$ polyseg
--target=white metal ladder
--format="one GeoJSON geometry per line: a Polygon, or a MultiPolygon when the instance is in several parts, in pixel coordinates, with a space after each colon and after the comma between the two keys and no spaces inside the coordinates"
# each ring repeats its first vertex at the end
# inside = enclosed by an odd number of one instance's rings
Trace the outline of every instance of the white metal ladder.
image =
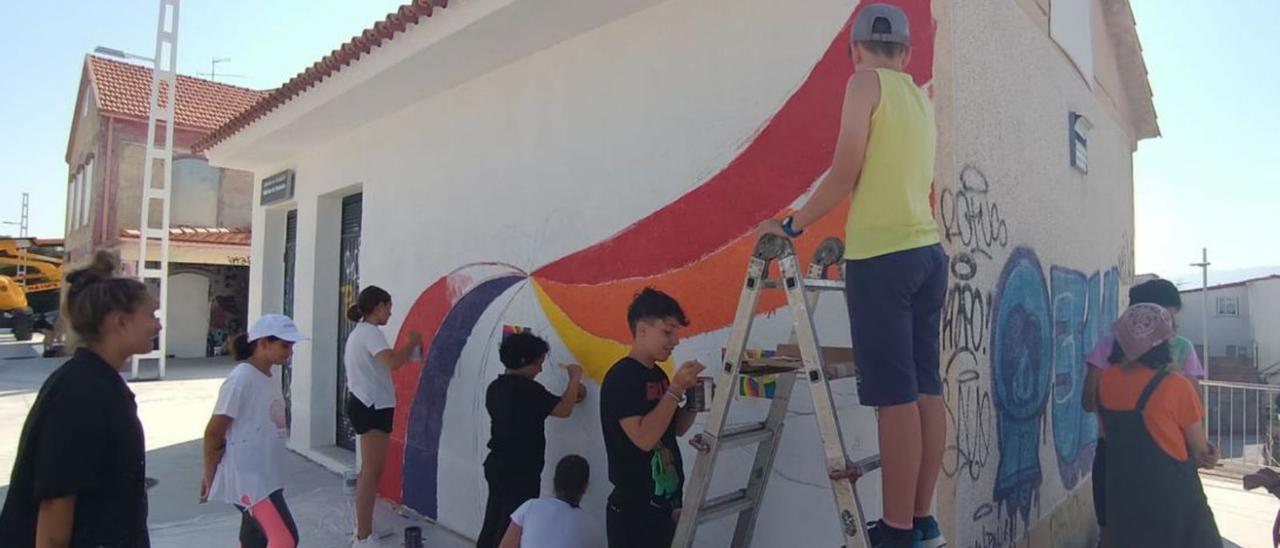
{"type": "Polygon", "coordinates": [[[726,516],[737,515],[737,523],[730,547],[749,547],[782,434],[791,393],[797,379],[808,381],[842,531],[846,548],[869,548],[863,511],[854,484],[860,476],[879,468],[878,454],[854,463],[848,459],[828,381],[857,375],[851,357],[829,363],[827,353],[818,343],[812,316],[820,291],[844,291],[844,281],[828,279],[826,273],[843,258],[843,242],[833,237],[821,243],[806,274],[801,272],[792,241],[772,234],[759,238],[749,266],[725,352],[705,430],[690,442],[699,451],[688,485],[672,548],[690,548],[699,525],[726,516]],[[747,358],[747,343],[760,293],[763,289],[784,289],[793,319],[799,357],[747,358]],[[740,376],[778,375],[775,393],[765,421],[727,426],[730,407],[737,391],[740,376]],[[721,449],[756,444],[756,451],[747,487],[708,499],[713,470],[721,449]],[[766,279],[770,262],[779,262],[781,280],[766,279]]]}
{"type": "MultiPolygon", "coordinates": [[[[152,75],[147,135],[144,158],[144,172],[138,246],[137,276],[144,282],[155,280],[159,287],[159,309],[157,313],[163,327],[167,327],[168,293],[170,222],[173,173],[172,169],[176,102],[176,68],[178,27],[180,0],[160,0],[152,75]],[[161,223],[157,229],[150,226],[150,207],[153,202],[161,205],[161,223]],[[158,269],[149,267],[148,248],[152,241],[159,243],[158,269]],[[162,185],[157,189],[155,173],[157,162],[162,176],[162,185]],[[159,131],[163,131],[163,142],[157,139],[159,131]]],[[[147,354],[135,355],[132,364],[131,378],[136,380],[139,376],[140,363],[145,360],[157,360],[159,378],[165,376],[167,351],[166,337],[163,331],[159,336],[158,348],[147,354]]]]}

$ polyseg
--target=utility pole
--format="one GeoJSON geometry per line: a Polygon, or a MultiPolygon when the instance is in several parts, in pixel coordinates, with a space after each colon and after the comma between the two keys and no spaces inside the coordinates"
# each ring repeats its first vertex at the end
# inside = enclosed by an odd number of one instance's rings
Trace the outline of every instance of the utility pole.
{"type": "Polygon", "coordinates": [[[1208,259],[1208,247],[1201,247],[1201,261],[1197,262],[1192,262],[1192,266],[1201,269],[1201,344],[1203,344],[1204,354],[1201,358],[1201,362],[1204,366],[1204,380],[1210,380],[1210,376],[1208,376],[1208,267],[1211,263],[1208,259]]]}

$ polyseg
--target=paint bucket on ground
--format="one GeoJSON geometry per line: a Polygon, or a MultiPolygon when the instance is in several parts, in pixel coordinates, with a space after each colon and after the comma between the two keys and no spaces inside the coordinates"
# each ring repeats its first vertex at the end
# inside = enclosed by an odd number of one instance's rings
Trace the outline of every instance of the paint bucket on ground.
{"type": "Polygon", "coordinates": [[[693,387],[688,390],[686,394],[687,404],[688,409],[695,412],[704,412],[709,410],[709,406],[714,397],[714,380],[709,377],[699,377],[693,387]]]}
{"type": "Polygon", "coordinates": [[[416,526],[405,527],[404,534],[404,548],[423,548],[422,527],[416,526]]]}
{"type": "Polygon", "coordinates": [[[353,471],[345,471],[342,476],[343,477],[344,493],[349,494],[354,494],[356,491],[358,474],[353,471]]]}

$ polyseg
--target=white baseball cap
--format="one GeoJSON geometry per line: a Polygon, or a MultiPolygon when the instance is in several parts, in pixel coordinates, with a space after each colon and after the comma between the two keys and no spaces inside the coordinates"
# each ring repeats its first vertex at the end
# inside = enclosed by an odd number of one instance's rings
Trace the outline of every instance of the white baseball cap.
{"type": "Polygon", "coordinates": [[[250,342],[266,337],[272,337],[291,342],[296,342],[308,340],[299,330],[291,318],[281,314],[265,314],[258,319],[248,331],[247,337],[250,342]]]}

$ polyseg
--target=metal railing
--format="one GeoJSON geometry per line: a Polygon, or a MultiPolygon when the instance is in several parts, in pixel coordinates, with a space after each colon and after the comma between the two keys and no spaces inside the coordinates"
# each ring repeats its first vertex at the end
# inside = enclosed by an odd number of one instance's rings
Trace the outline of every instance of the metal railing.
{"type": "Polygon", "coordinates": [[[1246,470],[1262,467],[1280,468],[1280,386],[1219,381],[1202,381],[1206,431],[1209,441],[1219,448],[1222,464],[1246,470]]]}

